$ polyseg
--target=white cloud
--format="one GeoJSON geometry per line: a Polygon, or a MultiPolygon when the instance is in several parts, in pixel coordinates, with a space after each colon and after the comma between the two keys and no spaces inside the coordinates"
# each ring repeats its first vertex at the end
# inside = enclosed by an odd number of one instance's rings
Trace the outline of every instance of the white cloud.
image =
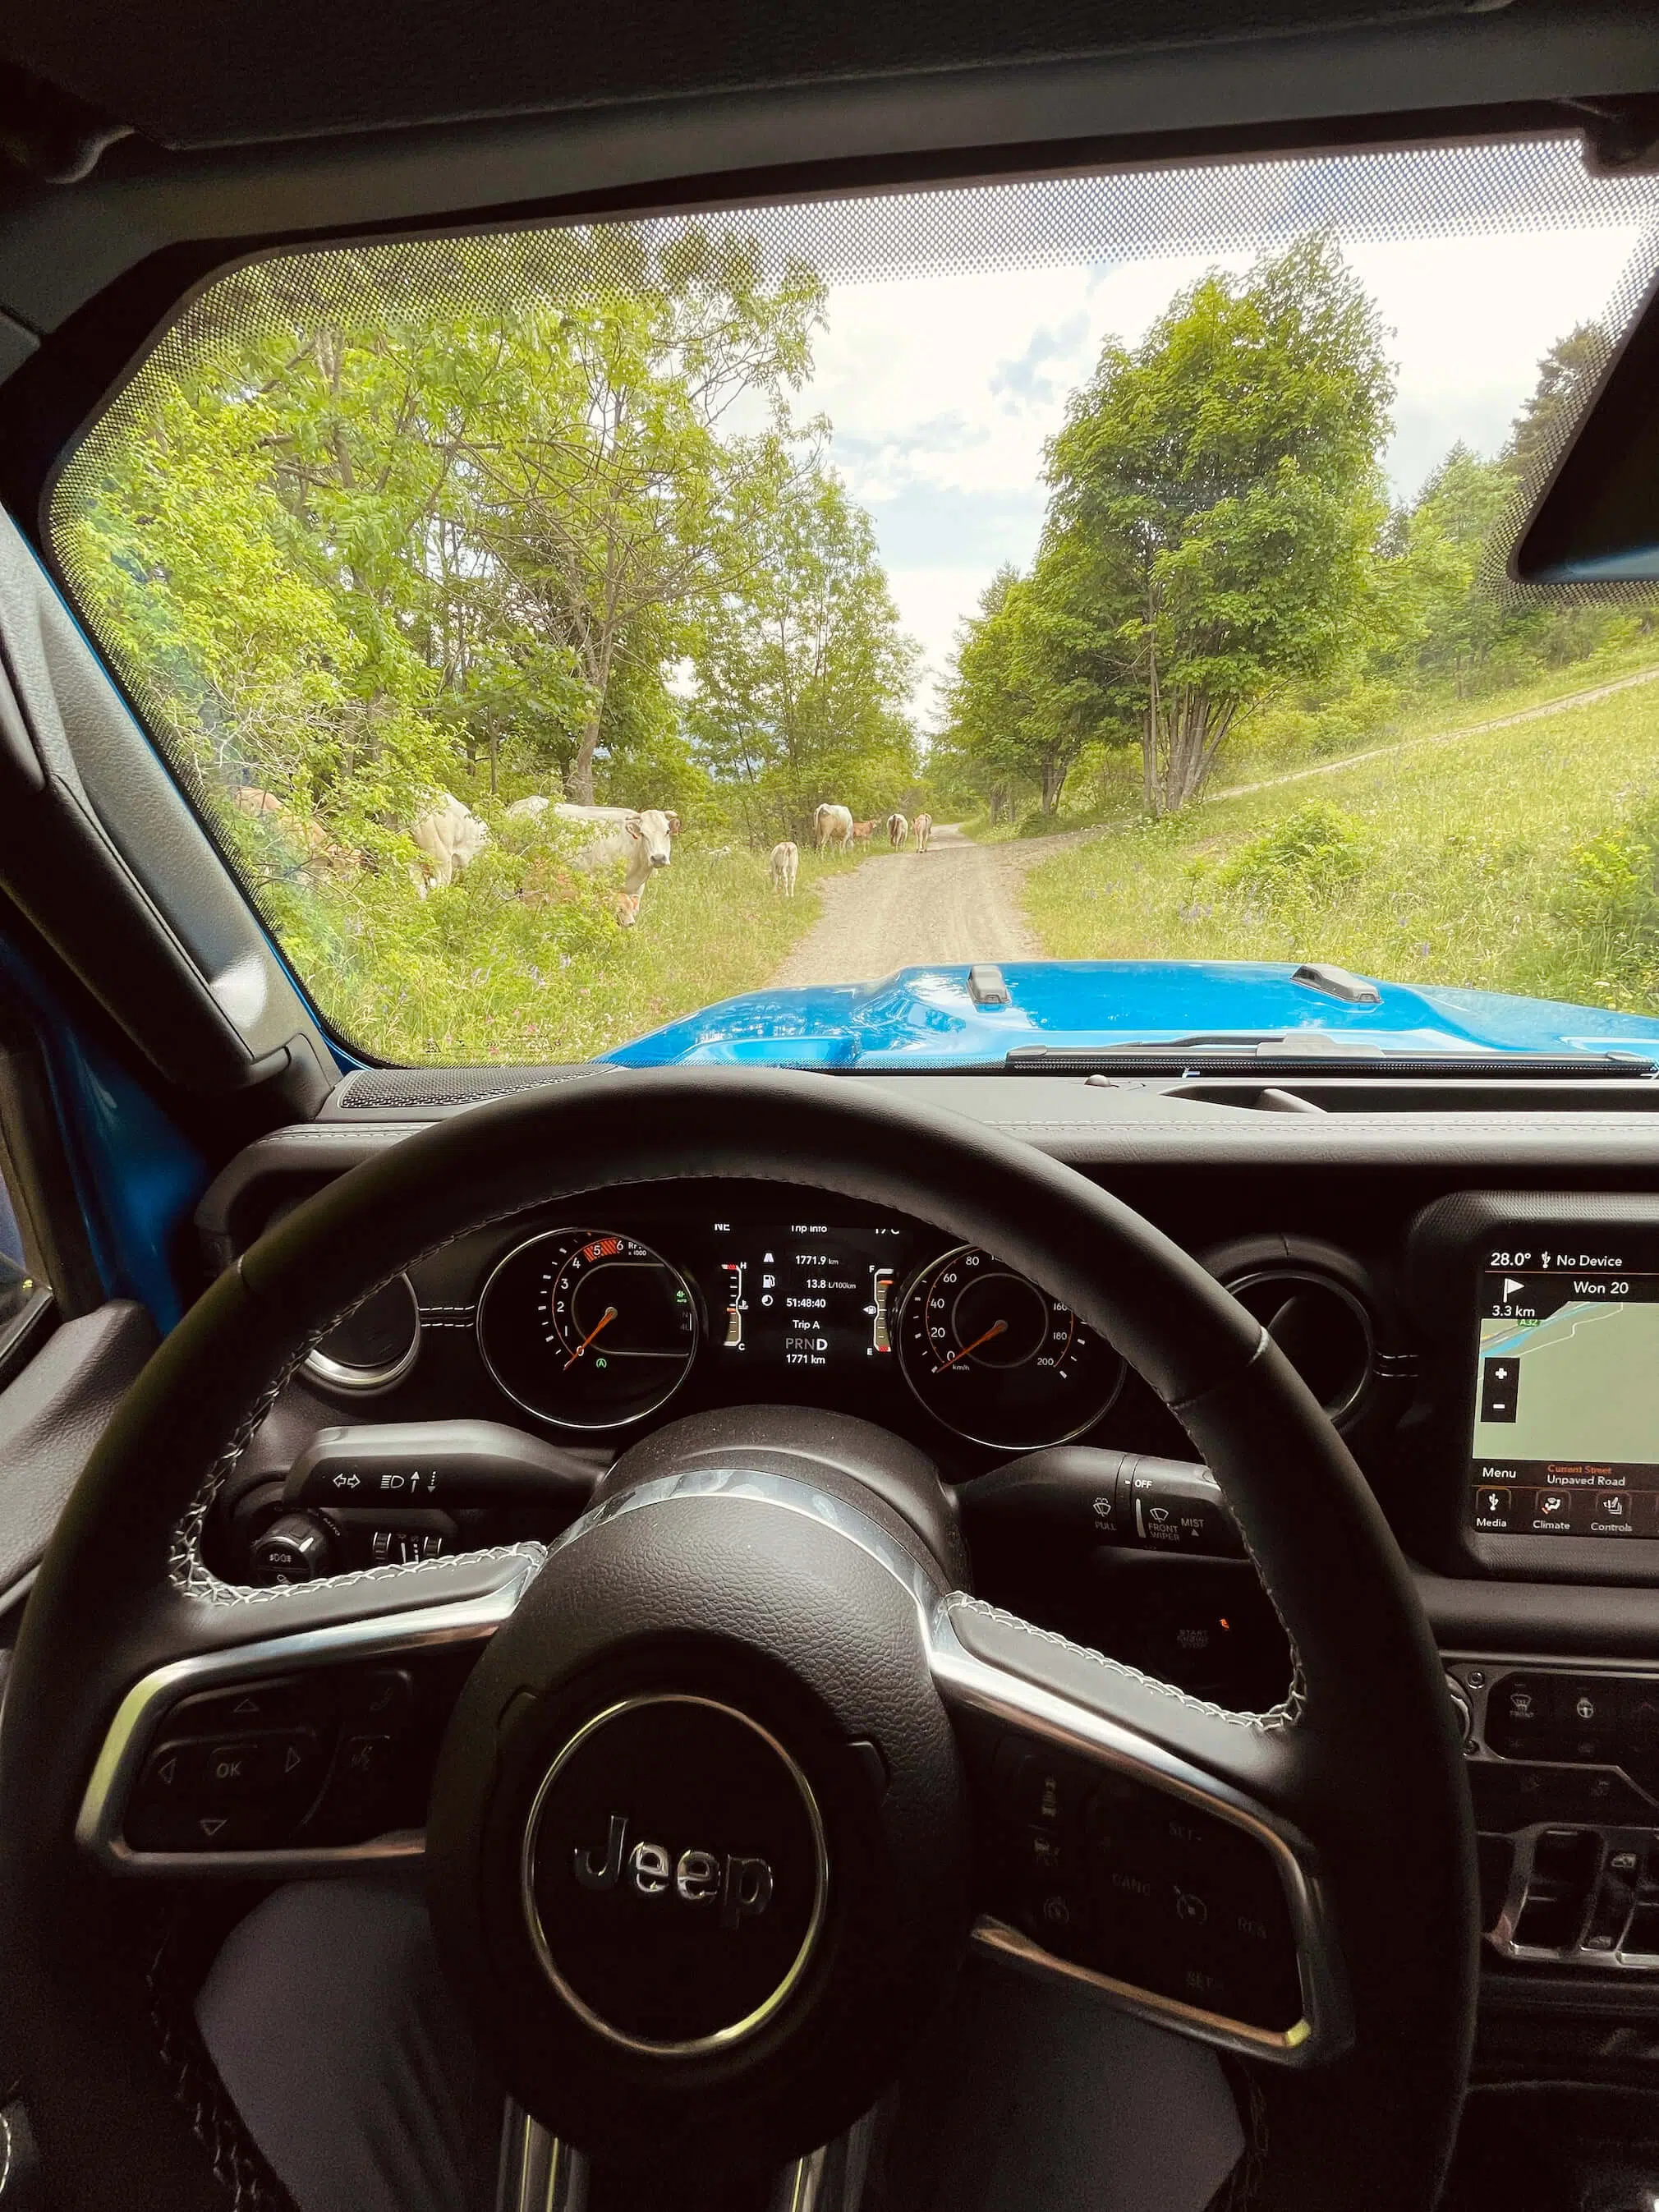
{"type": "MultiPolygon", "coordinates": [[[[1119,263],[836,286],[801,411],[826,413],[835,426],[833,459],[873,518],[902,619],[923,646],[933,678],[943,670],[956,629],[1000,562],[1029,563],[1041,532],[1042,443],[1061,423],[1067,395],[1090,374],[1109,333],[1134,344],[1177,290],[1208,266],[1246,267],[1249,255],[1196,254],[1119,263]]],[[[1492,453],[1535,377],[1537,361],[1559,336],[1605,309],[1638,239],[1635,229],[1612,228],[1353,244],[1346,257],[1378,304],[1399,374],[1395,434],[1384,458],[1395,496],[1408,498],[1455,439],[1492,453]]],[[[924,679],[917,703],[927,714],[933,684],[924,679]]]]}

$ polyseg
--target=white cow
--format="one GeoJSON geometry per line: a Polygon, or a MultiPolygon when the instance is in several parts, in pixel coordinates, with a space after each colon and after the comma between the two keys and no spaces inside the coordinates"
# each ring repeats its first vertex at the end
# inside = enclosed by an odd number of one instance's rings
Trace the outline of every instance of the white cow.
{"type": "Polygon", "coordinates": [[[931,814],[923,811],[916,817],[912,825],[918,853],[925,853],[929,849],[933,823],[931,814]]]}
{"type": "Polygon", "coordinates": [[[410,833],[422,858],[410,865],[410,873],[422,898],[431,890],[448,888],[480,854],[489,838],[489,827],[452,794],[444,792],[416,820],[410,833]]]}
{"type": "Polygon", "coordinates": [[[907,844],[909,832],[909,823],[903,814],[896,811],[889,815],[886,822],[890,848],[895,850],[901,849],[907,844]]]}
{"type": "Polygon", "coordinates": [[[623,896],[617,905],[618,925],[630,927],[636,923],[641,896],[653,871],[672,864],[672,842],[678,819],[665,810],[583,806],[562,802],[551,809],[556,820],[590,832],[572,865],[589,872],[619,860],[624,862],[623,896]]]}
{"type": "Polygon", "coordinates": [[[793,841],[782,841],[775,845],[770,854],[769,868],[772,888],[787,898],[793,898],[795,894],[799,849],[793,841]]]}
{"type": "Polygon", "coordinates": [[[821,852],[830,848],[844,852],[849,848],[853,841],[854,825],[850,811],[843,805],[821,804],[815,811],[814,822],[816,847],[821,852]]]}
{"type": "MultiPolygon", "coordinates": [[[[506,818],[541,822],[553,802],[544,795],[533,794],[513,802],[505,811],[506,818]]],[[[556,811],[562,816],[579,815],[585,818],[622,821],[640,810],[626,807],[574,807],[561,802],[556,811]]],[[[668,825],[671,836],[678,836],[681,830],[680,817],[674,810],[659,810],[668,825]]]]}

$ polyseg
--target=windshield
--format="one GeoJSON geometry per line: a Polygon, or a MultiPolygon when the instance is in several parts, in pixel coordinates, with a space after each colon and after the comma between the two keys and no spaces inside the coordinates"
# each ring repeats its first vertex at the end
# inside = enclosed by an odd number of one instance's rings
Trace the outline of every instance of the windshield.
{"type": "Polygon", "coordinates": [[[1273,158],[283,254],[220,277],[190,305],[67,461],[50,507],[51,550],[83,617],[335,1033],[368,1055],[416,1062],[569,1061],[640,1043],[631,1058],[712,1050],[811,1058],[820,1034],[941,1049],[966,1007],[1064,1038],[1283,1035],[1370,1020],[1377,1037],[1515,1045],[1658,1036],[1659,997],[1659,634],[1640,595],[1525,592],[1503,580],[1514,533],[1654,270],[1659,177],[1589,178],[1575,142],[1553,139],[1304,160],[1273,158]],[[1480,995],[1559,1004],[1542,1029],[1480,995]],[[1291,986],[1305,962],[1345,976],[1291,986]]]}

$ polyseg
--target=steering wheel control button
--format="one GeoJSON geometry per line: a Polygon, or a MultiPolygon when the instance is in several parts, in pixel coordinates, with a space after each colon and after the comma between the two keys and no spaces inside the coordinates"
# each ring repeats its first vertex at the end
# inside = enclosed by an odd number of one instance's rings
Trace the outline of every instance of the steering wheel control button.
{"type": "Polygon", "coordinates": [[[558,1995],[587,2025],[611,2042],[638,2052],[672,2055],[712,2051],[751,2035],[780,2011],[805,1974],[823,1922],[830,1875],[822,1817],[803,1771],[778,1740],[740,1711],[710,1698],[668,1692],[629,1698],[590,1720],[559,1752],[535,1793],[521,1857],[524,1908],[536,1951],[558,1995]]]}
{"type": "Polygon", "coordinates": [[[1142,1991],[1252,2027],[1284,2033],[1304,2016],[1304,2002],[1293,1930],[1283,1886],[1268,1845],[1245,1829],[1175,1795],[1006,1737],[988,1761],[988,1778],[1000,1826],[1002,1887],[992,1907],[1049,1953],[1142,1991]]]}
{"type": "Polygon", "coordinates": [[[131,1852],[222,1853],[264,1849],[331,1849],[359,1844],[391,1830],[417,1828],[422,1820],[439,1736],[477,1651],[459,1644],[409,1655],[399,1662],[321,1668],[198,1692],[173,1703],[162,1714],[122,1818],[120,1833],[131,1852]]]}
{"type": "Polygon", "coordinates": [[[204,1748],[199,1744],[187,1743],[166,1743],[150,1754],[137,1794],[140,1801],[155,1804],[176,1804],[196,1796],[204,1765],[204,1748]]]}
{"type": "Polygon", "coordinates": [[[368,1724],[383,1730],[397,1728],[408,1720],[414,1703],[415,1687],[412,1674],[404,1667],[388,1666],[361,1669],[347,1677],[342,1686],[342,1711],[348,1721],[368,1724]]]}
{"type": "Polygon", "coordinates": [[[315,1717],[317,1692],[324,1687],[320,1681],[309,1682],[298,1676],[251,1682],[224,1690],[198,1693],[184,1698],[171,1708],[167,1718],[168,1733],[179,1735],[243,1733],[315,1717]]]}

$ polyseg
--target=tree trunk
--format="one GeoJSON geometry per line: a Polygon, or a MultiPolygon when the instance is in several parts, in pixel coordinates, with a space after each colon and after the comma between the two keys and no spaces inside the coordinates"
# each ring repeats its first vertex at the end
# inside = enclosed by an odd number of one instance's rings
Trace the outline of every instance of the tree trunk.
{"type": "Polygon", "coordinates": [[[1160,761],[1160,699],[1157,654],[1156,605],[1153,587],[1149,574],[1147,601],[1148,678],[1147,703],[1142,738],[1143,760],[1143,799],[1147,811],[1156,818],[1164,813],[1166,795],[1160,761]]]}
{"type": "Polygon", "coordinates": [[[576,804],[588,806],[593,804],[593,762],[599,735],[599,716],[596,714],[583,723],[577,750],[566,778],[570,798],[576,804]]]}

